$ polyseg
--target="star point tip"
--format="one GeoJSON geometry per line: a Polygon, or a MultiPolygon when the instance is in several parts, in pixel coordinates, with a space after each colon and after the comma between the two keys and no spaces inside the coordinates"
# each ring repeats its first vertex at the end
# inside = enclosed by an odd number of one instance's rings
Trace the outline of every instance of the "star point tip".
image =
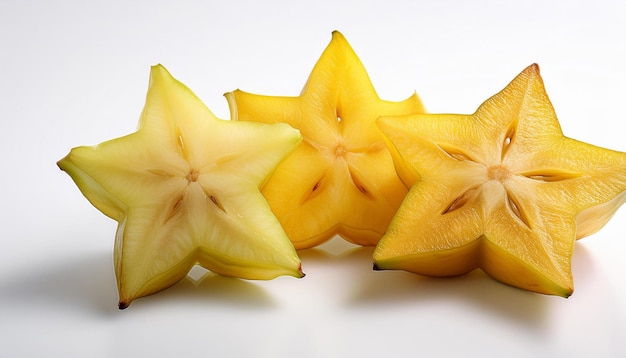
{"type": "Polygon", "coordinates": [[[119,311],[120,310],[124,310],[130,306],[130,302],[122,301],[121,300],[118,304],[119,311]]]}

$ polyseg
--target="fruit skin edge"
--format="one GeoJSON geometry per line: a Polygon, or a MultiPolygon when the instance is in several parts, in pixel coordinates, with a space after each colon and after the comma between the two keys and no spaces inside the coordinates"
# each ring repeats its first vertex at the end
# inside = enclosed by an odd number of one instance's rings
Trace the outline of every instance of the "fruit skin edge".
{"type": "MultiPolygon", "coordinates": [[[[439,252],[435,258],[429,257],[429,260],[424,260],[417,255],[412,256],[410,255],[387,260],[378,260],[373,263],[373,271],[385,271],[400,270],[427,277],[443,279],[458,277],[463,276],[475,270],[480,270],[493,279],[503,284],[513,288],[535,293],[549,295],[555,295],[565,298],[569,298],[573,293],[573,287],[570,288],[562,287],[547,279],[540,279],[539,282],[535,282],[530,284],[524,283],[523,272],[518,273],[519,279],[517,283],[508,283],[501,279],[498,274],[488,273],[475,266],[487,266],[496,267],[500,266],[503,262],[484,262],[479,264],[472,260],[470,264],[458,258],[468,255],[457,249],[453,249],[446,252],[439,252]],[[437,266],[443,264],[456,273],[444,274],[437,272],[428,272],[429,268],[428,262],[437,261],[437,266]],[[407,265],[405,262],[413,262],[415,266],[407,265]],[[463,266],[463,270],[458,268],[463,266]],[[546,291],[545,287],[549,287],[546,291]]],[[[480,247],[484,250],[499,250],[492,244],[480,238],[470,244],[476,247],[480,247]]],[[[516,258],[509,255],[510,260],[517,260],[516,258]]],[[[498,272],[494,268],[491,272],[498,272]]]]}

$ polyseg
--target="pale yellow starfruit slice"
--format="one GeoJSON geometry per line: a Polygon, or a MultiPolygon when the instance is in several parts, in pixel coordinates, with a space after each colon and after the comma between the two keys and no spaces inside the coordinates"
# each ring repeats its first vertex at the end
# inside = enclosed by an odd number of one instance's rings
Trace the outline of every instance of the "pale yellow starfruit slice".
{"type": "Polygon", "coordinates": [[[151,294],[172,285],[185,277],[194,264],[198,264],[220,275],[251,279],[271,279],[281,275],[302,276],[301,263],[295,250],[261,193],[260,186],[278,165],[302,141],[298,131],[285,124],[271,125],[220,120],[185,86],[172,77],[162,65],[152,67],[146,102],[137,132],[93,146],[76,147],[57,164],[68,173],[88,200],[103,213],[119,223],[115,241],[114,260],[119,296],[119,308],[126,308],[134,299],[151,294]]]}
{"type": "Polygon", "coordinates": [[[407,191],[394,171],[393,162],[375,121],[380,115],[399,115],[424,112],[424,108],[416,94],[400,102],[385,101],[379,98],[362,63],[342,34],[335,31],[329,44],[319,59],[299,97],[280,97],[257,95],[238,90],[226,94],[233,120],[268,123],[285,122],[301,131],[304,141],[277,169],[263,188],[262,192],[297,249],[303,249],[315,246],[338,234],[352,243],[363,245],[376,245],[407,191]]]}
{"type": "Polygon", "coordinates": [[[430,276],[455,276],[479,268],[501,282],[530,291],[567,297],[573,292],[571,260],[576,239],[597,231],[626,200],[626,153],[593,146],[564,136],[536,65],[530,65],[503,90],[488,100],[472,115],[434,114],[412,116],[408,118],[380,118],[379,125],[387,139],[402,179],[411,189],[373,254],[375,269],[399,269],[430,276]]]}

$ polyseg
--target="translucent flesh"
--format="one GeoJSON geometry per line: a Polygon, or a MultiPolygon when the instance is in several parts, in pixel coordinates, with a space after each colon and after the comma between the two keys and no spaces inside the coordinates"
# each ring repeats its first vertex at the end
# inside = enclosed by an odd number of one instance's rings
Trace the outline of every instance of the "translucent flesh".
{"type": "Polygon", "coordinates": [[[119,223],[115,246],[115,264],[121,307],[126,307],[135,299],[163,289],[183,279],[191,267],[197,264],[222,275],[253,279],[270,279],[280,275],[302,276],[299,259],[292,245],[260,192],[259,188],[276,167],[301,141],[298,131],[284,124],[268,125],[253,123],[223,121],[216,118],[192,92],[174,78],[161,66],[154,66],[152,72],[146,103],[137,132],[90,147],[76,147],[57,164],[69,174],[83,193],[95,207],[119,223]]]}

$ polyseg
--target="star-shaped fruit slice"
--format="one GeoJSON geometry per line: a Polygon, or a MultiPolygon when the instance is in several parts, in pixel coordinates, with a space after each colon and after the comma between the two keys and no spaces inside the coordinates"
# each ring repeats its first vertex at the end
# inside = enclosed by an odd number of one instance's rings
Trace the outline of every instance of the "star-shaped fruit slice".
{"type": "Polygon", "coordinates": [[[70,175],[84,195],[97,209],[119,223],[115,241],[114,262],[120,299],[119,306],[125,309],[134,299],[159,291],[183,279],[194,265],[198,264],[220,275],[252,279],[271,279],[281,275],[302,276],[300,261],[294,248],[260,192],[260,186],[277,166],[301,141],[298,131],[285,124],[271,125],[220,120],[186,87],[171,76],[164,67],[159,65],[152,68],[146,102],[137,132],[90,147],[76,147],[57,164],[70,175]]]}
{"type": "Polygon", "coordinates": [[[401,102],[384,101],[379,98],[362,63],[342,34],[335,31],[329,44],[314,67],[299,97],[281,97],[257,95],[238,90],[226,94],[233,120],[269,123],[284,122],[300,130],[304,140],[293,153],[282,162],[261,191],[297,249],[313,247],[338,234],[350,242],[362,245],[376,245],[407,191],[395,172],[392,159],[375,121],[380,115],[400,115],[424,112],[423,106],[416,94],[401,102]]]}
{"type": "Polygon", "coordinates": [[[568,297],[573,291],[571,261],[575,240],[599,230],[626,199],[626,154],[590,145],[564,136],[543,84],[537,65],[530,65],[503,90],[482,104],[473,115],[416,115],[409,118],[380,118],[379,125],[387,139],[402,179],[411,189],[373,254],[375,269],[399,269],[430,276],[450,276],[464,274],[478,267],[500,282],[531,291],[568,297]]]}

